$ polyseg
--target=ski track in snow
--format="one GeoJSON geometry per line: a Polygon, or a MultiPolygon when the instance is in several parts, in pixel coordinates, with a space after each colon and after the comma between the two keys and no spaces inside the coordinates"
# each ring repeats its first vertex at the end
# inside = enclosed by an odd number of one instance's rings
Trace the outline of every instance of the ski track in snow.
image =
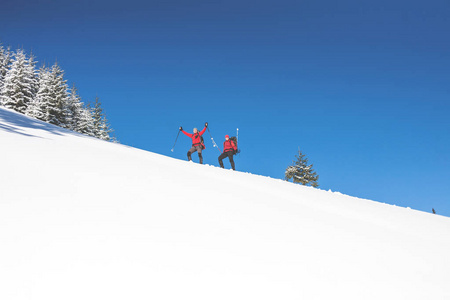
{"type": "Polygon", "coordinates": [[[218,299],[450,299],[450,222],[449,218],[289,183],[281,180],[182,161],[145,151],[84,136],[38,121],[0,107],[1,172],[0,176],[0,299],[218,299]]]}

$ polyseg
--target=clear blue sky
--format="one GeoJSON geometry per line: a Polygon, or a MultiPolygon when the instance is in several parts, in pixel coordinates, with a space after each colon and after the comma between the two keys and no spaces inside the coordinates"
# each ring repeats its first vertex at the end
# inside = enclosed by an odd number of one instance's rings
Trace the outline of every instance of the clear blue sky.
{"type": "MultiPolygon", "coordinates": [[[[93,101],[97,94],[121,143],[185,160],[191,140],[181,135],[174,152],[170,152],[180,125],[190,131],[208,121],[215,140],[221,145],[225,134],[233,135],[239,127],[242,152],[236,159],[237,170],[283,179],[285,167],[294,159],[298,146],[305,153],[319,175],[320,188],[430,212],[433,206],[439,214],[450,216],[450,4],[447,0],[418,1],[414,0],[342,1],[320,0],[294,1],[189,1],[181,0],[135,1],[56,1],[2,0],[0,12],[0,42],[13,48],[22,47],[28,52],[33,51],[40,63],[58,61],[64,70],[69,84],[75,83],[84,101],[93,101]]],[[[205,163],[217,165],[218,152],[207,139],[207,148],[204,152],[205,163]]]]}

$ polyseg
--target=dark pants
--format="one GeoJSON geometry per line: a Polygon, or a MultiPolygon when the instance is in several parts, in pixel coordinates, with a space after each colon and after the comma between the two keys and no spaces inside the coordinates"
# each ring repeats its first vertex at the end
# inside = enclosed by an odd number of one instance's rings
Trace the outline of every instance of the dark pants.
{"type": "Polygon", "coordinates": [[[233,170],[235,170],[235,164],[233,158],[233,151],[230,151],[223,153],[218,157],[219,163],[221,168],[224,168],[223,162],[222,160],[227,157],[229,158],[230,163],[233,170]]]}
{"type": "Polygon", "coordinates": [[[197,151],[199,156],[200,164],[204,163],[203,162],[202,151],[202,145],[195,145],[197,146],[192,146],[192,148],[187,152],[188,160],[190,161],[192,160],[191,155],[193,153],[197,151]]]}

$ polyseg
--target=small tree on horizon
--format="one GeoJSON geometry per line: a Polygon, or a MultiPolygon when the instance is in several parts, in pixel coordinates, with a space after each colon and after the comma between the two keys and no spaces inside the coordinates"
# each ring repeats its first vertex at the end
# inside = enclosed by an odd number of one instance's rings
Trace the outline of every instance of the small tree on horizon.
{"type": "Polygon", "coordinates": [[[312,164],[308,165],[308,160],[304,154],[298,148],[298,153],[295,157],[298,159],[295,161],[293,161],[293,164],[287,167],[285,173],[285,180],[288,181],[292,179],[294,183],[298,183],[304,185],[308,185],[313,187],[317,187],[319,186],[317,182],[318,180],[318,176],[314,170],[312,164]]]}

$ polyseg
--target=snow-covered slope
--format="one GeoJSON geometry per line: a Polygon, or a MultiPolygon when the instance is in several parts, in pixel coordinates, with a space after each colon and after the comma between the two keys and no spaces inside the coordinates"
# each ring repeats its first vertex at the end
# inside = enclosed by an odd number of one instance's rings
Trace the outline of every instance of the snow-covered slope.
{"type": "Polygon", "coordinates": [[[66,299],[228,299],[450,299],[450,219],[439,216],[297,185],[265,177],[190,163],[132,148],[86,137],[37,121],[7,110],[0,109],[0,299],[66,299]]]}

